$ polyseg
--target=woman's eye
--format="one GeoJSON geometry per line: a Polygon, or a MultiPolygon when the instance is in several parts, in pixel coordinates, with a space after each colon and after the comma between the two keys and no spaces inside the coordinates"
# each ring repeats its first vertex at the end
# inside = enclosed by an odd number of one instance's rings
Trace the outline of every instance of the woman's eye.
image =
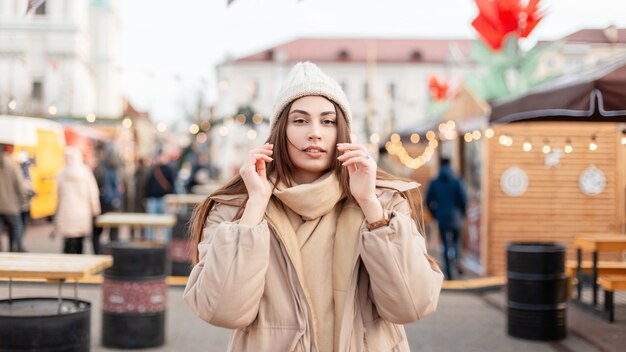
{"type": "Polygon", "coordinates": [[[303,118],[295,118],[293,121],[293,123],[297,124],[301,124],[306,123],[306,120],[303,118]]]}
{"type": "Polygon", "coordinates": [[[325,125],[335,125],[336,123],[336,121],[332,119],[326,119],[328,120],[324,120],[323,123],[325,125]]]}

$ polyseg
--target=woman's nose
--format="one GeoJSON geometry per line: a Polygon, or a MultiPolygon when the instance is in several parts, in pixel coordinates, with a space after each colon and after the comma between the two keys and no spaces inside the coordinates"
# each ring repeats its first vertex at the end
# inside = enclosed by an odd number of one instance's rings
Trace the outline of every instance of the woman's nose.
{"type": "Polygon", "coordinates": [[[313,123],[310,125],[310,129],[308,137],[309,140],[320,140],[321,138],[320,127],[317,123],[313,123]]]}

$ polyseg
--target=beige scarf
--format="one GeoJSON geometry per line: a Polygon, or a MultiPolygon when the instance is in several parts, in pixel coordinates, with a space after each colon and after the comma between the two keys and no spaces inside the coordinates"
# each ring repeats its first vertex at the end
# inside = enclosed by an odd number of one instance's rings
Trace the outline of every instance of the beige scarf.
{"type": "MultiPolygon", "coordinates": [[[[301,253],[301,248],[312,235],[334,233],[334,244],[333,253],[327,253],[327,257],[318,260],[332,260],[333,269],[333,276],[332,281],[334,305],[334,345],[337,346],[343,317],[345,312],[353,312],[352,307],[345,307],[346,295],[358,257],[359,231],[364,218],[361,210],[355,203],[347,201],[341,191],[339,181],[333,172],[329,172],[312,183],[287,187],[282,184],[278,184],[273,193],[283,204],[302,217],[304,221],[295,231],[286,212],[279,203],[272,199],[269,204],[266,213],[266,219],[275,230],[275,234],[283,244],[289,257],[295,268],[300,282],[304,282],[303,263],[301,253]]],[[[353,317],[347,316],[349,322],[353,317]]]]}

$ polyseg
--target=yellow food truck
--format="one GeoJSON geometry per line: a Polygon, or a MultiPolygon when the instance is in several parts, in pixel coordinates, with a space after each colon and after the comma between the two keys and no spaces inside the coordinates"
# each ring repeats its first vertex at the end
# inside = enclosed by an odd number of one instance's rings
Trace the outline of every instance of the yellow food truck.
{"type": "Polygon", "coordinates": [[[25,151],[33,161],[29,169],[35,194],[31,201],[31,214],[32,219],[47,217],[55,214],[57,201],[57,177],[64,164],[64,158],[65,140],[63,126],[57,122],[40,118],[6,115],[0,115],[0,144],[14,144],[14,152],[16,156],[25,151]]]}

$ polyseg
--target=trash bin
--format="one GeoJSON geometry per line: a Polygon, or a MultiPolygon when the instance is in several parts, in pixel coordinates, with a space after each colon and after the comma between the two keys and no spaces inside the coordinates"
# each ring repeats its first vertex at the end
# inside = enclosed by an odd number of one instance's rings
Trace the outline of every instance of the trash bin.
{"type": "Polygon", "coordinates": [[[0,351],[44,351],[67,352],[88,352],[90,348],[90,320],[91,306],[89,302],[64,298],[59,301],[59,298],[20,298],[0,301],[0,351]]]}
{"type": "Polygon", "coordinates": [[[565,245],[556,243],[524,242],[508,243],[507,250],[507,301],[508,335],[516,337],[533,340],[558,340],[566,337],[567,277],[565,273],[565,245]]]}
{"type": "Polygon", "coordinates": [[[169,253],[171,262],[171,275],[176,276],[189,276],[192,268],[191,242],[192,242],[189,236],[189,223],[192,211],[186,211],[181,214],[177,214],[177,220],[172,232],[172,238],[169,245],[170,249],[169,253]]]}
{"type": "Polygon", "coordinates": [[[105,270],[102,288],[103,292],[102,337],[102,345],[107,347],[128,349],[154,347],[163,345],[165,341],[165,317],[167,301],[166,267],[167,261],[166,244],[151,242],[115,242],[105,246],[105,253],[113,256],[113,266],[105,270]]]}

